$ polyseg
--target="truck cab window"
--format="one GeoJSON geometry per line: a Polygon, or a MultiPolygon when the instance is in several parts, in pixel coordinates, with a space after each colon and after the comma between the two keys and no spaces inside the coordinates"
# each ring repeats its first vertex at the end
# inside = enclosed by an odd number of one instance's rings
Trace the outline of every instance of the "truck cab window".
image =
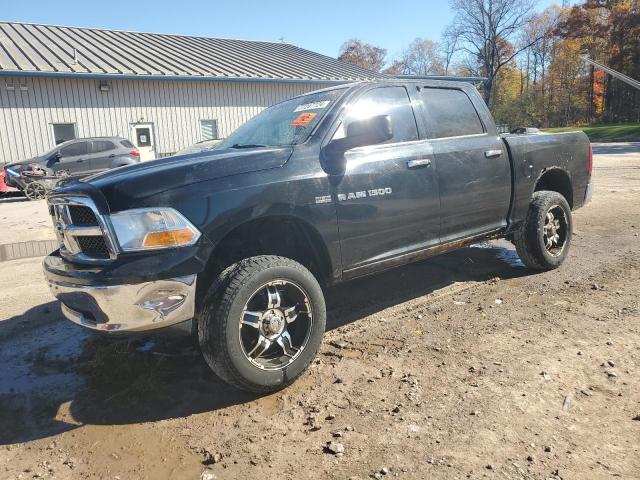
{"type": "Polygon", "coordinates": [[[418,140],[418,135],[416,121],[407,91],[404,87],[393,87],[376,88],[368,91],[347,107],[342,123],[333,139],[344,137],[344,127],[355,120],[360,120],[379,115],[388,115],[391,121],[393,137],[385,143],[397,143],[418,140]]]}
{"type": "Polygon", "coordinates": [[[465,92],[455,89],[431,88],[422,88],[421,94],[429,132],[428,136],[432,139],[466,135],[481,134],[485,132],[477,112],[472,102],[465,92]]]}

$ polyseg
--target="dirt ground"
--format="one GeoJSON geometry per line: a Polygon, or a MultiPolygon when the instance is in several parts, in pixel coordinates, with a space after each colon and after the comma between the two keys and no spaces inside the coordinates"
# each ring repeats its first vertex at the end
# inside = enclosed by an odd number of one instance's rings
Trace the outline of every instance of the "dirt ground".
{"type": "MultiPolygon", "coordinates": [[[[479,245],[327,291],[329,331],[317,360],[307,374],[285,391],[262,397],[239,393],[216,379],[190,344],[157,340],[111,341],[93,337],[63,320],[39,273],[39,258],[0,263],[0,479],[29,478],[151,479],[320,478],[490,478],[557,479],[640,478],[640,162],[640,144],[611,144],[596,147],[593,202],[575,213],[575,234],[569,258],[560,270],[534,275],[522,266],[509,243],[503,241],[479,245]]],[[[3,242],[7,237],[6,218],[21,226],[23,234],[40,233],[38,204],[14,202],[10,207],[0,202],[3,242]]]]}
{"type": "Polygon", "coordinates": [[[25,197],[17,196],[0,199],[0,244],[14,243],[35,240],[54,240],[55,236],[52,227],[51,219],[48,214],[45,201],[28,201],[25,197]]]}

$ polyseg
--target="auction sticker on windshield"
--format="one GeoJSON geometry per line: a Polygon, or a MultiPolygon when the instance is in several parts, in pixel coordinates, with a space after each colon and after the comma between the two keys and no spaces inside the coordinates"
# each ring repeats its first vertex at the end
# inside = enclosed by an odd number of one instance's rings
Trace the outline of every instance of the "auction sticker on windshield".
{"type": "Polygon", "coordinates": [[[291,123],[292,126],[301,127],[306,127],[317,115],[317,113],[311,112],[304,112],[297,116],[291,123]]]}
{"type": "Polygon", "coordinates": [[[330,101],[321,101],[317,102],[310,103],[304,104],[302,104],[295,108],[294,112],[297,112],[310,110],[323,109],[327,107],[330,103],[330,101]]]}

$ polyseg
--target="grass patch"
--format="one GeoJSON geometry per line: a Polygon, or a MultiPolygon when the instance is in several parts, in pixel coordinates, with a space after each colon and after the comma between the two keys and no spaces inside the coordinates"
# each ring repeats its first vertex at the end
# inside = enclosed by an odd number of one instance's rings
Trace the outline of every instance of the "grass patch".
{"type": "Polygon", "coordinates": [[[545,132],[556,133],[566,132],[579,130],[585,132],[591,141],[636,141],[640,140],[640,123],[634,123],[632,124],[600,124],[585,126],[564,127],[554,128],[548,128],[544,129],[545,132]]]}

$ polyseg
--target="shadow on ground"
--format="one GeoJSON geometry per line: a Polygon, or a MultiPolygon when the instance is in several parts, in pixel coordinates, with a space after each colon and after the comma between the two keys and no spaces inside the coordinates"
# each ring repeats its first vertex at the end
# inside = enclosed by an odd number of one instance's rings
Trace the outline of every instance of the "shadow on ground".
{"type": "MultiPolygon", "coordinates": [[[[27,331],[18,329],[14,339],[3,336],[2,330],[42,315],[42,305],[23,315],[0,323],[0,385],[0,424],[7,427],[0,429],[0,445],[43,438],[87,424],[113,425],[147,422],[186,416],[252,401],[259,397],[232,389],[213,375],[190,339],[169,342],[161,339],[114,340],[89,335],[78,327],[62,319],[57,311],[55,320],[27,331]]],[[[528,274],[511,249],[486,244],[459,250],[430,260],[350,282],[327,290],[328,329],[334,329],[406,301],[427,295],[454,282],[483,281],[496,277],[511,278],[528,274]]],[[[58,307],[47,305],[50,312],[58,307]]]]}
{"type": "Polygon", "coordinates": [[[30,200],[21,192],[15,192],[11,191],[13,192],[0,193],[0,203],[16,203],[29,202],[30,200]]]}

